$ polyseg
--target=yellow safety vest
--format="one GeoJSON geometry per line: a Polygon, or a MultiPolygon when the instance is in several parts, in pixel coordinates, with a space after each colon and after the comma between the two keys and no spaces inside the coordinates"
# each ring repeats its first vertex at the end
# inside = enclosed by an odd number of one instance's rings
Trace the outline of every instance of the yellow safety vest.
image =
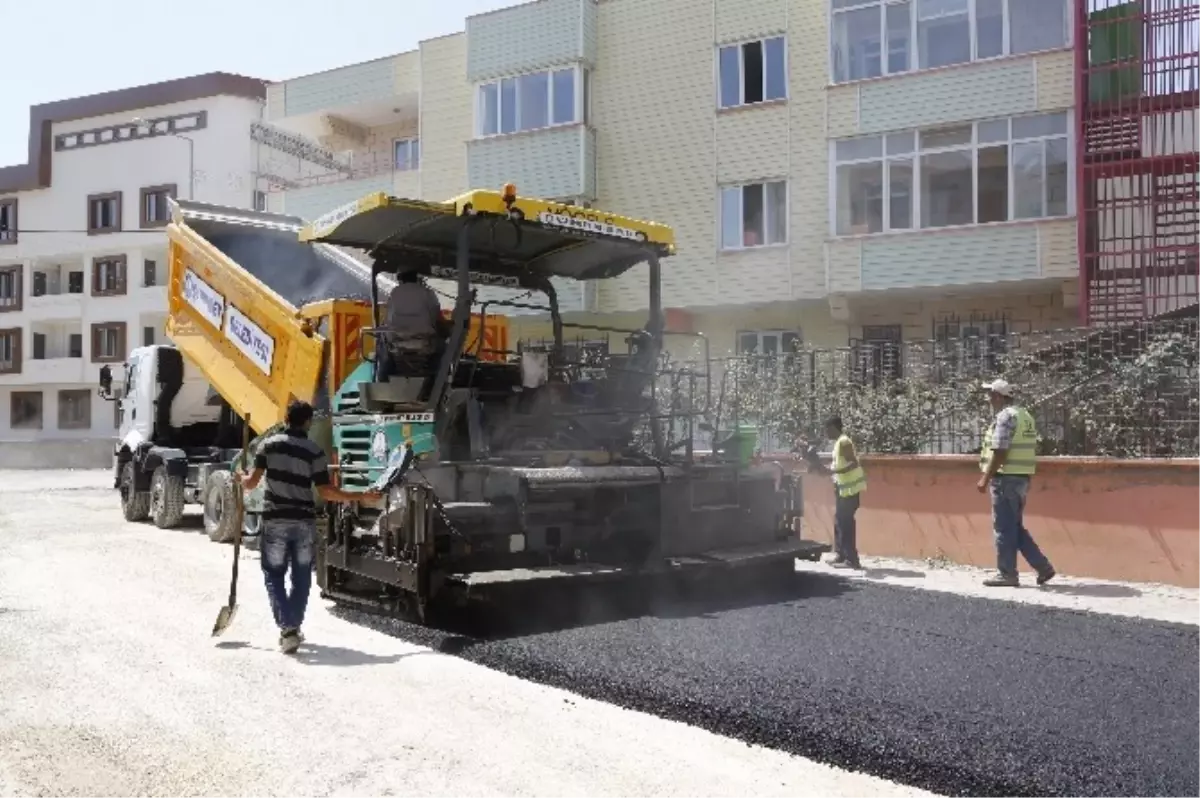
{"type": "Polygon", "coordinates": [[[847,461],[842,459],[841,448],[843,441],[852,444],[849,436],[841,435],[835,443],[833,458],[833,478],[839,497],[847,498],[857,495],[866,489],[866,482],[865,473],[860,464],[843,473],[836,473],[847,465],[847,461]]]}
{"type": "MultiPolygon", "coordinates": [[[[1017,423],[1010,443],[1006,462],[998,469],[997,474],[1032,476],[1036,471],[1036,458],[1037,436],[1036,422],[1031,414],[1021,407],[1014,407],[1017,417],[1017,423]]],[[[993,444],[996,423],[994,419],[985,435],[980,454],[980,470],[986,472],[992,456],[993,444]]]]}

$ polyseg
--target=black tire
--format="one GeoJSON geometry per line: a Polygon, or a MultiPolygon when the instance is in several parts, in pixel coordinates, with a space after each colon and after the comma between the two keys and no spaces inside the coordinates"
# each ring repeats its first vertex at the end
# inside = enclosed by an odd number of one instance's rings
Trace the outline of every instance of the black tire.
{"type": "Polygon", "coordinates": [[[150,517],[158,528],[167,529],[177,527],[182,518],[185,502],[185,486],[182,478],[168,475],[165,465],[161,465],[154,470],[151,482],[150,499],[150,517]]]}
{"type": "Polygon", "coordinates": [[[220,471],[210,475],[206,484],[206,492],[203,504],[203,518],[205,530],[211,540],[220,543],[232,542],[235,536],[238,517],[235,488],[230,472],[220,471]]]}
{"type": "Polygon", "coordinates": [[[132,461],[127,461],[122,468],[119,484],[122,511],[124,519],[129,522],[140,522],[146,520],[149,514],[150,504],[150,492],[135,492],[134,487],[134,465],[132,461]]]}

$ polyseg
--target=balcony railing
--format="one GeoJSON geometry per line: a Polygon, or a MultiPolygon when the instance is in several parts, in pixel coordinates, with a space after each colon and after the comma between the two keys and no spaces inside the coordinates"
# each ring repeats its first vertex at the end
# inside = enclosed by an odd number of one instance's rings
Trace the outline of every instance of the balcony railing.
{"type": "Polygon", "coordinates": [[[342,171],[331,170],[301,177],[278,176],[278,182],[271,182],[272,175],[263,175],[270,183],[270,191],[276,192],[362,179],[396,172],[405,173],[416,173],[420,167],[396,169],[397,163],[390,153],[369,153],[362,155],[355,155],[349,162],[349,169],[342,171]]]}

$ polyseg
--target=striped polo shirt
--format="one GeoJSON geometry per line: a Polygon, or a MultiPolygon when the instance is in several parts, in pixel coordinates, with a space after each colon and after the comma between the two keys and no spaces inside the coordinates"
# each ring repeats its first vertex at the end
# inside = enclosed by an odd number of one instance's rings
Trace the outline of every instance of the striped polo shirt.
{"type": "Polygon", "coordinates": [[[315,515],[313,486],[329,484],[327,458],[321,447],[310,439],[303,430],[289,429],[268,437],[257,453],[254,466],[265,471],[264,519],[312,519],[315,515]]]}

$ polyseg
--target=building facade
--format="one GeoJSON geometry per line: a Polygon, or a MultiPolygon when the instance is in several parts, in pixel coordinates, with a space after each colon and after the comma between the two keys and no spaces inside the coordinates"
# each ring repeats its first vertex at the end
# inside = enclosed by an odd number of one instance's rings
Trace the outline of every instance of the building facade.
{"type": "MultiPolygon", "coordinates": [[[[664,294],[673,326],[707,333],[715,351],[777,351],[801,341],[827,347],[915,338],[980,336],[1077,325],[1081,320],[1080,130],[1078,106],[1085,0],[539,0],[466,19],[464,32],[420,43],[414,52],[274,84],[268,90],[266,128],[289,148],[260,143],[260,187],[270,208],[310,218],[374,190],[434,200],[511,181],[523,192],[667,222],[679,235],[679,254],[666,263],[664,294]]],[[[639,323],[648,296],[639,274],[615,282],[573,287],[563,306],[576,318],[639,323]]]]}
{"type": "Polygon", "coordinates": [[[167,197],[180,197],[246,207],[254,203],[255,148],[247,140],[247,131],[262,115],[265,82],[235,75],[216,73],[36,106],[31,109],[29,163],[0,168],[0,447],[5,465],[94,461],[110,451],[116,424],[115,407],[97,396],[98,372],[105,363],[121,363],[132,347],[162,341],[166,306],[167,242],[161,229],[167,222],[167,197]]]}

